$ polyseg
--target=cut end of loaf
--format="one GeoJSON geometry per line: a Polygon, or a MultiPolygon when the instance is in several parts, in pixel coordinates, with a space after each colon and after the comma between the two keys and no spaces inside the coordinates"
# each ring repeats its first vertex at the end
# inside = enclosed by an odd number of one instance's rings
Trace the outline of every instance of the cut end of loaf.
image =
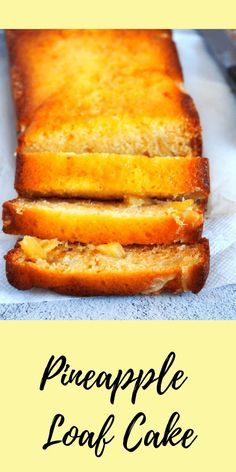
{"type": "Polygon", "coordinates": [[[163,247],[159,246],[137,246],[123,247],[118,244],[100,246],[64,243],[56,241],[44,241],[34,238],[26,237],[11,251],[6,255],[6,262],[7,276],[10,283],[18,289],[29,289],[33,287],[49,288],[58,292],[77,295],[133,294],[142,293],[156,294],[165,291],[170,291],[177,293],[189,290],[197,292],[202,288],[208,275],[209,265],[209,248],[208,241],[204,239],[194,245],[172,245],[163,247]]]}

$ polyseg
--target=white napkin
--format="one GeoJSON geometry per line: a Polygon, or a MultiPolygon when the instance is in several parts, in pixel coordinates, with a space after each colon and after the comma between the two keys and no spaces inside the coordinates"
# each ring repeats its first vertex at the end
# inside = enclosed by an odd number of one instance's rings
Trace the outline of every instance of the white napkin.
{"type": "MultiPolygon", "coordinates": [[[[217,66],[207,52],[202,39],[193,30],[180,30],[175,32],[175,36],[185,77],[186,88],[195,100],[202,121],[204,144],[204,155],[210,159],[211,189],[211,195],[204,233],[210,240],[211,252],[211,269],[205,290],[229,284],[236,283],[236,98],[232,95],[217,66]]],[[[15,131],[14,115],[10,92],[6,53],[3,37],[0,34],[0,203],[15,196],[13,186],[15,167],[15,160],[13,156],[15,145],[15,131]]],[[[0,233],[0,303],[39,302],[49,300],[58,300],[65,297],[46,291],[36,290],[25,292],[18,291],[9,285],[6,280],[3,256],[14,244],[15,238],[0,233]]]]}

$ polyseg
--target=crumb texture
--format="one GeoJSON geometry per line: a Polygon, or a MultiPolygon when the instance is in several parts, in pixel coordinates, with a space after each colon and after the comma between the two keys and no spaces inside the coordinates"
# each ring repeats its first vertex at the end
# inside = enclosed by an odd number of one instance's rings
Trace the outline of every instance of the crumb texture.
{"type": "Polygon", "coordinates": [[[209,269],[209,248],[208,241],[204,239],[193,245],[148,246],[136,247],[138,246],[123,247],[117,244],[112,246],[108,244],[106,251],[104,246],[73,244],[58,242],[57,246],[50,249],[46,241],[46,251],[43,251],[43,257],[38,251],[38,240],[35,254],[30,241],[30,252],[19,242],[14,249],[7,254],[6,259],[7,276],[10,283],[18,289],[28,289],[34,287],[50,288],[61,293],[80,295],[99,295],[149,293],[156,294],[166,290],[176,293],[189,290],[197,293],[204,285],[209,269]]]}

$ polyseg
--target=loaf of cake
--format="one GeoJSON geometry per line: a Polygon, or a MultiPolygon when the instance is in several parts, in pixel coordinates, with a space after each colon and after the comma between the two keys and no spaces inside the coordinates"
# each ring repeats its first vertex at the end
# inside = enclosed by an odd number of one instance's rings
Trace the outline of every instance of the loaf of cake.
{"type": "Polygon", "coordinates": [[[50,30],[17,30],[8,32],[7,36],[10,58],[13,91],[17,109],[18,128],[21,132],[18,147],[21,153],[34,152],[71,152],[79,154],[89,153],[140,154],[145,156],[166,155],[201,155],[201,131],[198,114],[192,99],[183,89],[181,68],[174,43],[169,35],[156,30],[109,30],[105,31],[79,30],[64,31],[50,30]]]}
{"type": "Polygon", "coordinates": [[[207,239],[202,239],[203,219],[209,193],[209,176],[208,159],[202,156],[202,141],[200,121],[194,102],[184,88],[182,71],[175,44],[170,30],[8,30],[7,35],[11,78],[17,118],[17,137],[15,186],[19,197],[3,205],[3,229],[6,233],[24,236],[6,256],[6,271],[9,282],[18,289],[45,288],[71,295],[158,294],[164,291],[179,292],[190,290],[196,293],[203,287],[209,270],[209,247],[207,239]]]}

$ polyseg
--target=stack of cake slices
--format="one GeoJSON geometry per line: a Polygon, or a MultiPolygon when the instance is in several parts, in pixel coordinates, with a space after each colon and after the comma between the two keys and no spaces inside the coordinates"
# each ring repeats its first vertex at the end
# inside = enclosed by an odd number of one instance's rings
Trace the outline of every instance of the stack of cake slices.
{"type": "Polygon", "coordinates": [[[209,242],[202,238],[203,219],[209,193],[208,159],[201,157],[202,145],[199,117],[192,99],[184,90],[182,71],[171,32],[167,30],[9,30],[7,35],[12,83],[17,116],[18,140],[15,187],[20,197],[3,204],[3,228],[6,233],[23,236],[6,256],[6,271],[9,282],[18,289],[29,289],[33,287],[49,288],[61,293],[79,295],[134,294],[158,294],[164,291],[177,293],[189,290],[197,292],[203,287],[209,271],[209,242]]]}

